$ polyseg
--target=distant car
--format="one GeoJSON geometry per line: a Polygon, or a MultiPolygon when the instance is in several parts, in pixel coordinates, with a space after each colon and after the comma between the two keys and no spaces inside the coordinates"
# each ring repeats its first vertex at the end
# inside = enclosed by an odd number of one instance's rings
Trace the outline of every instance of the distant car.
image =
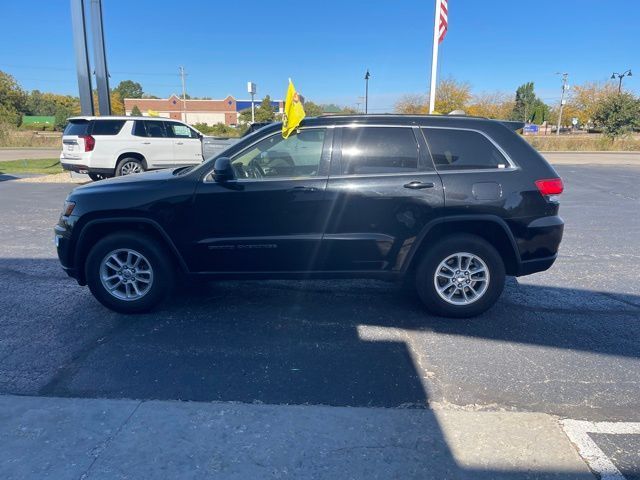
{"type": "Polygon", "coordinates": [[[148,311],[167,297],[173,285],[187,278],[375,278],[412,284],[431,313],[455,318],[482,314],[500,298],[506,275],[521,276],[548,269],[556,259],[564,224],[558,213],[563,181],[543,157],[515,132],[522,124],[459,116],[367,116],[328,116],[304,120],[296,133],[283,140],[280,123],[264,127],[237,142],[216,158],[194,168],[186,167],[109,180],[76,188],[68,197],[55,231],[57,253],[64,269],[108,308],[126,313],[148,311]]]}
{"type": "Polygon", "coordinates": [[[64,169],[87,174],[94,180],[157,169],[198,164],[228,148],[234,141],[219,140],[204,135],[192,127],[179,121],[155,117],[95,117],[86,116],[70,118],[62,136],[63,148],[59,159],[64,169]]]}

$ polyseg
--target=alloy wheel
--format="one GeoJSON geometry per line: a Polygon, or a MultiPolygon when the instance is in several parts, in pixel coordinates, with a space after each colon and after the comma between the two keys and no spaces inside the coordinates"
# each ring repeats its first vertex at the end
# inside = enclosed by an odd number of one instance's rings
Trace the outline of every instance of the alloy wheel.
{"type": "Polygon", "coordinates": [[[120,300],[131,301],[138,300],[146,295],[150,290],[153,284],[154,277],[151,265],[145,256],[138,252],[132,249],[122,248],[108,253],[103,259],[100,264],[100,278],[103,286],[110,295],[120,300]]]}
{"type": "Polygon", "coordinates": [[[437,266],[434,276],[434,285],[439,296],[448,303],[455,305],[469,305],[476,302],[486,293],[490,280],[490,274],[486,263],[479,256],[465,252],[458,252],[447,257],[437,266]]]}

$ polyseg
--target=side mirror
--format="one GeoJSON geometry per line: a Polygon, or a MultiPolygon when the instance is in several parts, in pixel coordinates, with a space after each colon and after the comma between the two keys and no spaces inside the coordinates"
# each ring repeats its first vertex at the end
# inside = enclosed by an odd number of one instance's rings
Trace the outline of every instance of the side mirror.
{"type": "Polygon", "coordinates": [[[214,167],[213,177],[216,182],[223,182],[235,179],[235,173],[231,161],[228,157],[220,157],[215,160],[214,167]]]}

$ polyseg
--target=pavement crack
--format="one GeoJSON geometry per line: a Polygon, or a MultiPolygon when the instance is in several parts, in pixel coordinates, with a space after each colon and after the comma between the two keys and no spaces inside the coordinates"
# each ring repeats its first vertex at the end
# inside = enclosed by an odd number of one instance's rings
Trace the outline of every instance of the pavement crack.
{"type": "Polygon", "coordinates": [[[95,447],[92,452],[95,455],[92,461],[85,471],[80,475],[79,480],[86,480],[88,477],[92,468],[102,453],[110,444],[121,432],[133,416],[137,411],[144,401],[139,401],[131,412],[114,433],[106,438],[106,439],[95,447]]]}

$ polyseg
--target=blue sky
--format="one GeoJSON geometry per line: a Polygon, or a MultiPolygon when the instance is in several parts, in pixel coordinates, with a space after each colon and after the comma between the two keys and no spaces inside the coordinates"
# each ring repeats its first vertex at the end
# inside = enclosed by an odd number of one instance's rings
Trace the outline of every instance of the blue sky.
{"type": "MultiPolygon", "coordinates": [[[[191,95],[221,98],[229,94],[246,99],[246,81],[251,80],[258,84],[258,96],[284,97],[288,76],[293,79],[299,91],[311,100],[353,106],[364,93],[364,71],[370,68],[370,111],[378,112],[391,111],[396,100],[404,93],[424,93],[428,89],[432,37],[434,0],[375,0],[269,1],[245,0],[220,2],[208,0],[103,0],[108,60],[112,86],[127,78],[141,82],[146,92],[161,96],[181,92],[177,66],[184,65],[188,73],[187,90],[191,95]]],[[[608,79],[612,72],[632,68],[638,75],[624,80],[627,87],[640,93],[640,0],[562,0],[511,1],[449,0],[450,31],[441,46],[439,74],[470,82],[474,91],[513,91],[525,81],[535,81],[537,94],[550,103],[558,101],[560,90],[558,71],[569,72],[569,84],[608,79]]],[[[24,88],[77,94],[68,0],[4,0],[0,22],[0,69],[13,74],[24,88]]]]}

